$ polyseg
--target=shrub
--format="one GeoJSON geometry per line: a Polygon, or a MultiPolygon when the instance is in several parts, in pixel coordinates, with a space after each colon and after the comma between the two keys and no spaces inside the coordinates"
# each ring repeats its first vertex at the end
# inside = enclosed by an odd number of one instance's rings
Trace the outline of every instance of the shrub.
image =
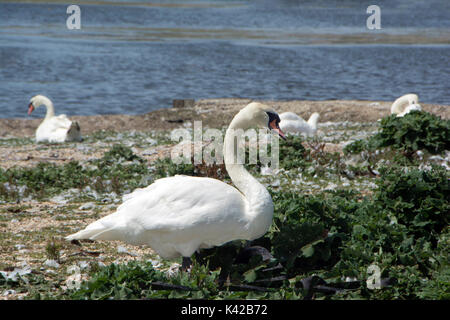
{"type": "Polygon", "coordinates": [[[440,166],[434,166],[429,170],[424,170],[394,167],[384,168],[381,171],[381,178],[377,180],[378,188],[374,198],[377,203],[385,210],[390,211],[396,218],[398,222],[404,224],[417,235],[428,236],[430,232],[439,232],[448,225],[448,214],[450,211],[450,205],[448,199],[450,192],[450,182],[446,169],[440,166]]]}
{"type": "Polygon", "coordinates": [[[380,125],[380,131],[374,137],[377,147],[393,147],[411,153],[420,150],[426,150],[433,154],[439,153],[450,149],[450,120],[444,120],[437,116],[430,113],[418,111],[414,111],[407,114],[403,117],[398,117],[394,115],[389,116],[382,119],[380,125]]]}
{"type": "Polygon", "coordinates": [[[450,149],[450,120],[446,120],[430,113],[418,111],[413,111],[403,117],[399,117],[392,115],[386,117],[381,120],[379,132],[373,136],[366,139],[357,140],[347,145],[344,149],[344,154],[357,154],[363,151],[375,151],[376,149],[389,147],[403,151],[409,156],[416,151],[421,150],[425,150],[433,154],[437,154],[450,149]]]}

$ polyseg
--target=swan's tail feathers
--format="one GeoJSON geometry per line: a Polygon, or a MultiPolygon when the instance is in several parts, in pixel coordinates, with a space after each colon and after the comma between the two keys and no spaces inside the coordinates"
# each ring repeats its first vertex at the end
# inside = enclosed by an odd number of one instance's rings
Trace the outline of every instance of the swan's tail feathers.
{"type": "Polygon", "coordinates": [[[318,129],[317,128],[317,125],[320,114],[316,112],[314,112],[310,117],[308,121],[308,125],[314,130],[318,129]]]}
{"type": "Polygon", "coordinates": [[[79,231],[66,237],[66,240],[79,240],[83,239],[98,240],[123,240],[124,236],[123,229],[123,225],[118,221],[114,215],[109,215],[88,225],[85,229],[79,231]]]}
{"type": "Polygon", "coordinates": [[[85,229],[78,232],[65,237],[65,239],[69,241],[74,240],[89,239],[93,240],[91,239],[104,230],[101,229],[85,229]]]}
{"type": "Polygon", "coordinates": [[[72,121],[71,125],[67,133],[67,141],[78,141],[78,142],[82,141],[81,132],[80,126],[79,126],[78,122],[74,121],[72,121]]]}
{"type": "Polygon", "coordinates": [[[68,241],[85,239],[94,240],[123,240],[124,236],[122,232],[115,228],[111,228],[107,229],[99,227],[93,228],[87,227],[87,228],[64,238],[68,241]]]}

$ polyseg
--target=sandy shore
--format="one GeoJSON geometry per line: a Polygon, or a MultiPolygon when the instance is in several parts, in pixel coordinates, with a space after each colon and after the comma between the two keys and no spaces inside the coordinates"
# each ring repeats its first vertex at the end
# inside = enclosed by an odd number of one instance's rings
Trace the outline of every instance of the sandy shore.
{"type": "MultiPolygon", "coordinates": [[[[70,118],[79,122],[83,134],[88,134],[101,130],[126,131],[135,130],[140,131],[163,130],[170,130],[178,127],[185,122],[202,121],[204,127],[220,128],[227,125],[231,120],[234,114],[252,100],[248,99],[236,99],[227,98],[223,99],[213,99],[197,100],[193,108],[174,108],[162,109],[139,115],[107,115],[85,116],[72,116],[68,114],[70,118]]],[[[258,101],[271,106],[279,112],[292,111],[307,119],[312,112],[320,112],[320,122],[332,121],[373,122],[389,114],[392,101],[373,101],[343,100],[317,101],[296,100],[292,101],[258,101]]],[[[32,137],[42,119],[0,119],[0,137],[32,137]]],[[[450,106],[434,104],[421,104],[424,110],[448,119],[450,115],[450,106]]]]}

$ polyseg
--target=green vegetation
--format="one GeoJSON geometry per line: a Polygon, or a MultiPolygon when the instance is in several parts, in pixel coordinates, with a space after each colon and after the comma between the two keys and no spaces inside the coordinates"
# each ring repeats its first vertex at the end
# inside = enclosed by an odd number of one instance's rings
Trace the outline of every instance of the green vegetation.
{"type": "Polygon", "coordinates": [[[393,115],[383,118],[380,124],[381,129],[374,139],[377,141],[377,147],[392,147],[410,153],[420,150],[426,150],[433,154],[440,153],[446,150],[450,150],[450,120],[444,120],[439,117],[427,112],[418,111],[414,111],[402,117],[397,117],[393,115]]]}
{"type": "MultiPolygon", "coordinates": [[[[29,292],[28,299],[112,299],[173,298],[226,299],[450,299],[450,274],[448,249],[450,245],[449,213],[450,175],[445,168],[410,157],[413,151],[424,150],[429,153],[440,153],[449,148],[448,121],[422,112],[413,112],[402,118],[387,117],[381,121],[379,132],[368,139],[356,141],[345,148],[345,154],[325,152],[325,143],[317,138],[305,140],[298,136],[291,136],[280,144],[280,173],[276,176],[258,178],[268,184],[275,208],[272,226],[264,236],[251,242],[235,240],[220,247],[203,250],[195,256],[191,272],[171,274],[147,261],[134,261],[123,264],[114,263],[101,267],[92,261],[84,274],[88,278],[79,289],[63,289],[67,273],[50,276],[34,272],[12,279],[0,275],[0,291],[12,289],[21,292],[29,292]],[[367,286],[371,266],[376,266],[381,271],[381,289],[372,289],[367,286]],[[398,156],[392,149],[405,151],[398,156]],[[295,187],[295,180],[306,185],[295,187]],[[276,179],[281,180],[274,185],[269,184],[276,179]],[[325,188],[331,182],[335,187],[325,188]]],[[[1,211],[0,221],[5,224],[12,218],[19,220],[30,214],[30,207],[11,203],[28,196],[44,199],[74,188],[82,191],[88,187],[100,194],[114,192],[118,195],[149,184],[156,179],[177,174],[215,177],[225,181],[229,179],[223,167],[185,164],[177,165],[166,158],[148,163],[124,145],[114,145],[99,159],[57,165],[44,163],[32,168],[0,169],[0,201],[10,202],[1,211]]],[[[63,254],[70,246],[52,237],[45,238],[43,258],[59,261],[64,270],[77,259],[63,254]]],[[[56,212],[63,220],[67,213],[62,209],[56,212]]],[[[98,210],[84,214],[95,219],[98,210]]],[[[259,165],[248,167],[256,175],[259,165]]],[[[5,244],[13,236],[4,233],[5,244]]],[[[1,267],[6,271],[12,271],[10,266],[1,267]]],[[[168,261],[165,267],[176,261],[168,261]]]]}
{"type": "Polygon", "coordinates": [[[358,140],[346,146],[343,152],[352,154],[359,153],[364,150],[373,151],[380,148],[390,147],[394,149],[403,151],[406,155],[410,155],[419,150],[425,150],[432,154],[437,154],[450,149],[450,120],[444,120],[437,116],[427,112],[417,111],[413,111],[400,118],[393,114],[384,118],[380,121],[380,129],[378,133],[367,140],[358,140]]]}

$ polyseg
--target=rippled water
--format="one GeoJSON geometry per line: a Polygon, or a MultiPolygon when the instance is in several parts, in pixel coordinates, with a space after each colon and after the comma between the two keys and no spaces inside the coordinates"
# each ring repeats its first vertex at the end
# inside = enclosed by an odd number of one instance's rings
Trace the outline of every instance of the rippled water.
{"type": "MultiPolygon", "coordinates": [[[[417,1],[376,1],[381,9],[381,30],[366,29],[367,8],[373,1],[330,0],[326,1],[159,1],[78,1],[81,11],[81,30],[66,29],[67,2],[55,0],[25,2],[0,0],[0,117],[25,117],[29,98],[38,93],[50,96],[58,113],[85,115],[118,113],[137,114],[171,106],[174,98],[196,98],[243,97],[257,99],[303,99],[314,100],[337,99],[392,100],[406,92],[417,92],[423,102],[450,104],[450,2],[445,0],[417,1]]],[[[43,117],[43,111],[38,110],[32,117],[43,117]]]]}

